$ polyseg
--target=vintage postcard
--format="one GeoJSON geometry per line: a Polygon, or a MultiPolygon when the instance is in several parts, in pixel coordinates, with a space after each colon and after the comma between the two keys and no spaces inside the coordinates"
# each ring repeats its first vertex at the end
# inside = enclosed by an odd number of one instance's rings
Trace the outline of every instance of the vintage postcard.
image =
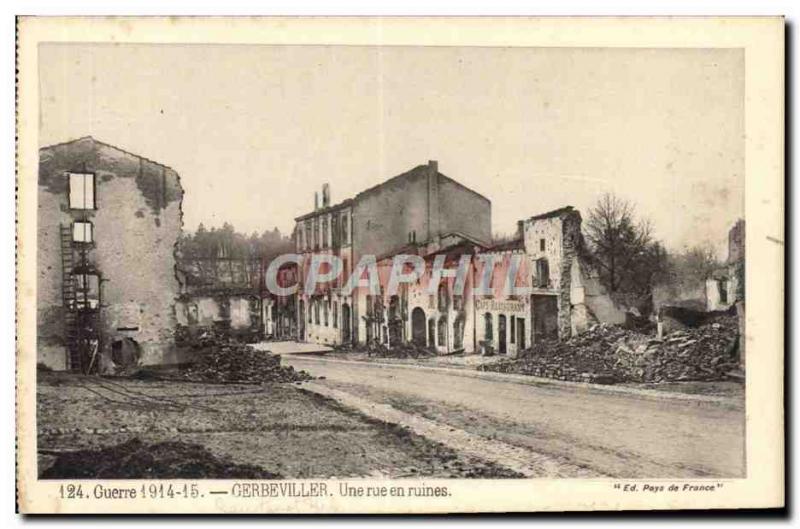
{"type": "Polygon", "coordinates": [[[17,509],[26,513],[432,513],[765,508],[784,505],[783,350],[783,211],[784,20],[780,18],[164,18],[22,17],[18,19],[17,509]]]}

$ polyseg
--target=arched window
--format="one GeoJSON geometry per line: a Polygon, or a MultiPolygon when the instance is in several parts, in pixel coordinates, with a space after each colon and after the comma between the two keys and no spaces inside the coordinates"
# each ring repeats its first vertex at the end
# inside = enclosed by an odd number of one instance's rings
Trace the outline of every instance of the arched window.
{"type": "Polygon", "coordinates": [[[493,341],[493,330],[492,317],[491,313],[488,312],[484,314],[485,326],[484,339],[487,341],[493,341]]]}
{"type": "Polygon", "coordinates": [[[327,327],[329,324],[329,310],[330,302],[326,300],[326,301],[323,302],[323,306],[324,324],[327,327]]]}
{"type": "Polygon", "coordinates": [[[317,325],[321,324],[320,323],[320,300],[316,299],[318,300],[314,300],[314,319],[315,319],[314,323],[317,325]]]}
{"type": "Polygon", "coordinates": [[[332,323],[334,328],[338,328],[338,302],[334,302],[333,305],[332,323]]]}

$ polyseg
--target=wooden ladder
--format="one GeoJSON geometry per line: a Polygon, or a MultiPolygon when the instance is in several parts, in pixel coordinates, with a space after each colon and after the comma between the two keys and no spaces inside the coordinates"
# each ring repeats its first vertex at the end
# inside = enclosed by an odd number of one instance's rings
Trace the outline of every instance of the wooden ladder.
{"type": "Polygon", "coordinates": [[[78,371],[82,370],[82,357],[79,345],[80,338],[79,333],[76,286],[73,277],[73,271],[75,264],[75,258],[72,241],[72,226],[61,224],[60,231],[62,274],[62,294],[64,309],[64,327],[67,349],[68,369],[78,371]]]}

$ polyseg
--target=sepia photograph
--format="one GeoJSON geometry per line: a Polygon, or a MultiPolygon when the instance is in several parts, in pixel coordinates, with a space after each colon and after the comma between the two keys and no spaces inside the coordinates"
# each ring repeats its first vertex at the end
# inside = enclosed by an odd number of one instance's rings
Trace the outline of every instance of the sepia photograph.
{"type": "MultiPolygon", "coordinates": [[[[512,45],[380,43],[244,42],[138,39],[41,39],[35,43],[35,60],[20,67],[35,86],[27,171],[17,176],[27,207],[18,244],[28,245],[21,281],[33,280],[19,353],[28,359],[17,377],[31,403],[27,455],[33,482],[50,487],[54,509],[72,510],[121,499],[132,512],[136,501],[161,500],[167,513],[180,501],[254,499],[269,513],[268,497],[320,502],[296,508],[309,512],[426,512],[415,505],[453,500],[461,479],[495,488],[559,481],[593,484],[608,493],[705,498],[754,479],[753,464],[765,455],[749,441],[753,403],[782,402],[781,384],[770,388],[756,368],[782,378],[782,348],[765,347],[754,334],[782,334],[782,315],[751,308],[752,276],[781,278],[782,242],[782,209],[767,220],[753,220],[745,201],[758,177],[749,173],[748,62],[745,46],[512,45]],[[370,508],[370,498],[417,503],[370,508]],[[774,251],[752,250],[750,236],[774,251]]],[[[781,19],[761,19],[761,27],[783,46],[781,19]]],[[[155,23],[108,18],[97,25],[114,29],[155,23]]]]}

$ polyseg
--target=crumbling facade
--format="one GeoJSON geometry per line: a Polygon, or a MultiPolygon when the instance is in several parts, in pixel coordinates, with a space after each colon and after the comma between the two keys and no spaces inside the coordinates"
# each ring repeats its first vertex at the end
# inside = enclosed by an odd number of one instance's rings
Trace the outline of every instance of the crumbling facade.
{"type": "MultiPolygon", "coordinates": [[[[297,251],[303,258],[302,264],[297,267],[298,280],[303,281],[314,254],[331,254],[341,259],[343,270],[336,282],[319,285],[314,293],[302,292],[296,296],[296,335],[299,340],[328,345],[347,343],[353,339],[353,330],[357,322],[353,309],[352,295],[345,294],[342,289],[354,265],[353,238],[353,200],[349,199],[332,206],[330,202],[330,187],[326,184],[322,190],[321,196],[315,193],[313,211],[296,219],[295,238],[297,251]]],[[[276,306],[281,302],[277,299],[276,306]]]]}
{"type": "Polygon", "coordinates": [[[77,140],[40,149],[38,185],[37,294],[37,339],[38,361],[54,369],[93,370],[114,365],[169,363],[174,355],[175,300],[180,291],[176,271],[175,246],[182,228],[181,207],[183,192],[178,174],[171,168],[85,136],[77,140]]]}
{"type": "MultiPolygon", "coordinates": [[[[381,292],[375,295],[366,289],[357,289],[357,305],[364,315],[362,322],[363,343],[392,347],[402,343],[412,343],[419,347],[425,347],[440,354],[474,353],[474,313],[470,295],[475,284],[475,270],[470,259],[484,248],[483,244],[459,234],[443,234],[434,244],[411,243],[392,254],[380,257],[377,261],[377,271],[380,278],[381,292]],[[391,294],[386,291],[394,261],[397,255],[417,256],[423,260],[425,265],[424,271],[416,281],[400,283],[397,293],[391,294]],[[469,258],[462,291],[456,287],[456,273],[464,257],[469,258]],[[431,293],[431,286],[437,259],[443,272],[435,291],[431,293]]],[[[407,263],[404,273],[411,272],[411,264],[407,263]]]]}
{"type": "MultiPolygon", "coordinates": [[[[321,285],[315,293],[301,293],[297,302],[297,335],[300,340],[329,345],[383,341],[383,327],[377,327],[374,320],[377,316],[375,305],[362,296],[345,294],[342,288],[362,256],[371,255],[377,258],[392,255],[409,246],[424,248],[428,254],[446,246],[448,237],[455,235],[478,241],[489,241],[491,233],[491,204],[488,199],[439,172],[437,162],[431,161],[357,194],[354,198],[330,205],[330,188],[326,185],[320,195],[315,193],[315,210],[296,218],[295,237],[297,250],[304,258],[299,271],[299,278],[305,278],[312,254],[328,253],[339,256],[344,266],[338,283],[321,285]]],[[[409,323],[405,320],[402,325],[395,323],[393,328],[405,328],[409,323]]]]}
{"type": "Polygon", "coordinates": [[[185,263],[178,273],[181,289],[175,305],[176,322],[180,331],[187,331],[190,336],[209,328],[214,328],[222,332],[243,336],[260,336],[262,328],[262,281],[263,273],[260,259],[245,259],[220,256],[185,263]]]}
{"type": "Polygon", "coordinates": [[[731,296],[736,308],[739,328],[739,342],[738,347],[740,369],[745,369],[746,325],[745,278],[746,265],[745,260],[745,223],[744,219],[739,219],[729,231],[728,246],[728,272],[731,284],[730,288],[731,296]]]}
{"type": "Polygon", "coordinates": [[[593,270],[581,255],[582,242],[580,213],[570,206],[536,215],[518,222],[518,235],[516,239],[488,249],[481,255],[493,257],[495,265],[492,281],[503,288],[492,288],[490,295],[473,297],[477,350],[514,356],[534,343],[551,340],[563,340],[582,332],[595,323],[623,323],[626,315],[611,299],[600,284],[593,270]],[[515,287],[520,294],[507,290],[506,284],[515,287]],[[510,265],[514,258],[518,263],[516,271],[510,265]]]}
{"type": "MultiPolygon", "coordinates": [[[[426,200],[437,193],[415,193],[413,182],[425,173],[427,183],[434,173],[431,163],[389,181],[389,190],[372,189],[336,206],[328,206],[327,188],[314,213],[298,218],[296,236],[305,267],[314,253],[335,253],[346,265],[337,282],[325,284],[310,294],[301,294],[297,303],[299,339],[327,345],[354,343],[391,347],[408,342],[442,354],[473,353],[515,355],[539,341],[566,339],[599,322],[624,323],[625,314],[602,288],[596,274],[582,255],[581,215],[570,206],[519,221],[517,238],[494,247],[461,231],[442,232],[441,226],[457,227],[471,233],[489,234],[490,206],[464,200],[465,207],[478,227],[442,220],[440,208],[438,221],[424,220],[433,209],[417,203],[422,195],[426,200]],[[380,292],[361,287],[346,296],[340,291],[360,255],[374,255],[380,292]],[[416,281],[400,283],[397,292],[386,292],[396,256],[416,256],[425,262],[425,271],[416,281]],[[333,217],[346,214],[351,232],[337,244],[325,237],[333,217]],[[455,273],[467,257],[463,289],[456,288],[455,273]],[[434,293],[430,287],[436,263],[445,271],[434,293]],[[411,192],[406,197],[394,187],[404,178],[411,178],[411,192]],[[402,211],[416,211],[423,219],[402,219],[402,211]],[[360,230],[377,230],[383,237],[359,236],[360,230]],[[434,224],[441,229],[432,237],[426,229],[434,224]],[[388,249],[384,254],[366,254],[363,247],[376,251],[388,249]],[[407,230],[405,241],[397,225],[407,230]],[[383,222],[380,211],[387,211],[387,220],[383,222]],[[425,239],[418,239],[418,233],[425,233],[425,239]]],[[[305,275],[301,269],[297,280],[302,287],[305,275]]]]}

